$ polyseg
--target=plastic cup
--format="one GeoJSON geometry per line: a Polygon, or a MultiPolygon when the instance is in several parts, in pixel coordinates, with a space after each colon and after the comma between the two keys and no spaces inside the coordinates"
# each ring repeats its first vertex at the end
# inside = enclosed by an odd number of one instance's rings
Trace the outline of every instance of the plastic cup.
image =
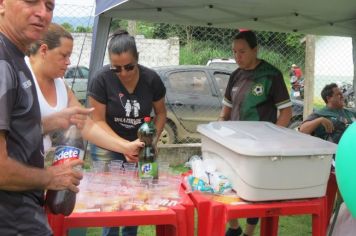
{"type": "Polygon", "coordinates": [[[152,185],[153,181],[153,176],[141,176],[139,180],[140,183],[148,187],[150,187],[152,185]]]}
{"type": "Polygon", "coordinates": [[[106,168],[106,162],[104,161],[93,161],[92,163],[93,171],[97,173],[100,173],[105,172],[106,168]]]}
{"type": "Polygon", "coordinates": [[[124,164],[123,162],[123,166],[125,170],[130,169],[135,169],[136,167],[136,163],[125,162],[124,164]]]}
{"type": "Polygon", "coordinates": [[[158,163],[159,173],[159,178],[161,179],[165,179],[169,176],[170,170],[169,163],[167,162],[160,162],[158,163]]]}
{"type": "Polygon", "coordinates": [[[122,167],[123,161],[121,160],[111,160],[110,163],[110,165],[113,165],[122,167]]]}
{"type": "Polygon", "coordinates": [[[122,170],[122,166],[115,163],[116,164],[111,163],[108,165],[109,171],[111,174],[119,174],[122,170]]]}
{"type": "Polygon", "coordinates": [[[124,171],[125,171],[125,175],[129,178],[135,179],[137,176],[137,170],[136,163],[123,163],[124,171]]]}

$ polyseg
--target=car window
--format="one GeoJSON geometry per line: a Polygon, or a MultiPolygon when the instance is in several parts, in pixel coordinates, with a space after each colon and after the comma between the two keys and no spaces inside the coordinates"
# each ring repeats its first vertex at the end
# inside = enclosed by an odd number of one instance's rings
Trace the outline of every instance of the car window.
{"type": "Polygon", "coordinates": [[[89,77],[89,69],[84,67],[81,67],[81,69],[82,77],[88,79],[89,77]]]}
{"type": "Polygon", "coordinates": [[[221,95],[223,96],[225,92],[230,75],[230,74],[218,72],[214,73],[214,78],[216,82],[221,95]]]}
{"type": "Polygon", "coordinates": [[[235,63],[221,62],[212,62],[208,65],[211,67],[215,67],[220,68],[227,69],[232,71],[237,69],[238,67],[239,66],[235,63]]]}
{"type": "Polygon", "coordinates": [[[167,89],[168,89],[177,93],[186,93],[193,94],[210,95],[211,93],[210,87],[209,85],[209,81],[205,72],[201,71],[192,71],[188,72],[177,72],[169,74],[167,82],[167,89]]]}
{"type": "MultiPolygon", "coordinates": [[[[64,78],[80,78],[82,77],[78,68],[76,67],[74,68],[69,68],[65,74],[64,78]]],[[[85,70],[80,70],[83,71],[85,70]]]]}
{"type": "Polygon", "coordinates": [[[72,68],[71,68],[67,70],[64,76],[64,78],[73,78],[74,76],[75,70],[72,68]]]}

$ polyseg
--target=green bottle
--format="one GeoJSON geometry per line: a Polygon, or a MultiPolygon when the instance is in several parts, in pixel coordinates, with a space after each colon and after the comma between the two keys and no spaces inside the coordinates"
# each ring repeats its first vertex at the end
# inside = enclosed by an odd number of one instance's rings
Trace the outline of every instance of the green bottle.
{"type": "Polygon", "coordinates": [[[144,117],[144,123],[139,127],[138,132],[138,137],[141,141],[145,143],[145,147],[141,149],[139,156],[139,160],[138,164],[139,170],[139,178],[143,178],[146,177],[151,176],[155,179],[158,179],[158,166],[156,158],[156,152],[154,144],[154,141],[156,137],[156,129],[150,117],[144,117]]]}

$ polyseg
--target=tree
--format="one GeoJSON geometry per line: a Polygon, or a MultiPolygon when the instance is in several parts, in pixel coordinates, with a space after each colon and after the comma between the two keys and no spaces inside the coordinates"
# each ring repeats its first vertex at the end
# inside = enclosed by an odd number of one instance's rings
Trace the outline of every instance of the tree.
{"type": "Polygon", "coordinates": [[[81,33],[85,33],[92,32],[92,28],[90,27],[78,26],[75,31],[76,32],[81,33]]]}
{"type": "Polygon", "coordinates": [[[70,23],[66,22],[62,23],[61,26],[65,28],[68,32],[73,32],[74,31],[73,27],[70,23]]]}

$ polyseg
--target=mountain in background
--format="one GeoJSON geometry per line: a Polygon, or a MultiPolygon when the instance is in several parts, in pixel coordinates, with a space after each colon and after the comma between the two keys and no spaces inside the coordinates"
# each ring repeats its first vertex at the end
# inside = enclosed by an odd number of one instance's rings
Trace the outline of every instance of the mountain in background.
{"type": "Polygon", "coordinates": [[[87,26],[92,27],[94,22],[94,16],[90,17],[91,16],[77,17],[64,16],[62,17],[58,16],[54,16],[53,18],[53,22],[59,24],[68,23],[73,26],[74,29],[78,27],[78,26],[89,27],[87,26]]]}

